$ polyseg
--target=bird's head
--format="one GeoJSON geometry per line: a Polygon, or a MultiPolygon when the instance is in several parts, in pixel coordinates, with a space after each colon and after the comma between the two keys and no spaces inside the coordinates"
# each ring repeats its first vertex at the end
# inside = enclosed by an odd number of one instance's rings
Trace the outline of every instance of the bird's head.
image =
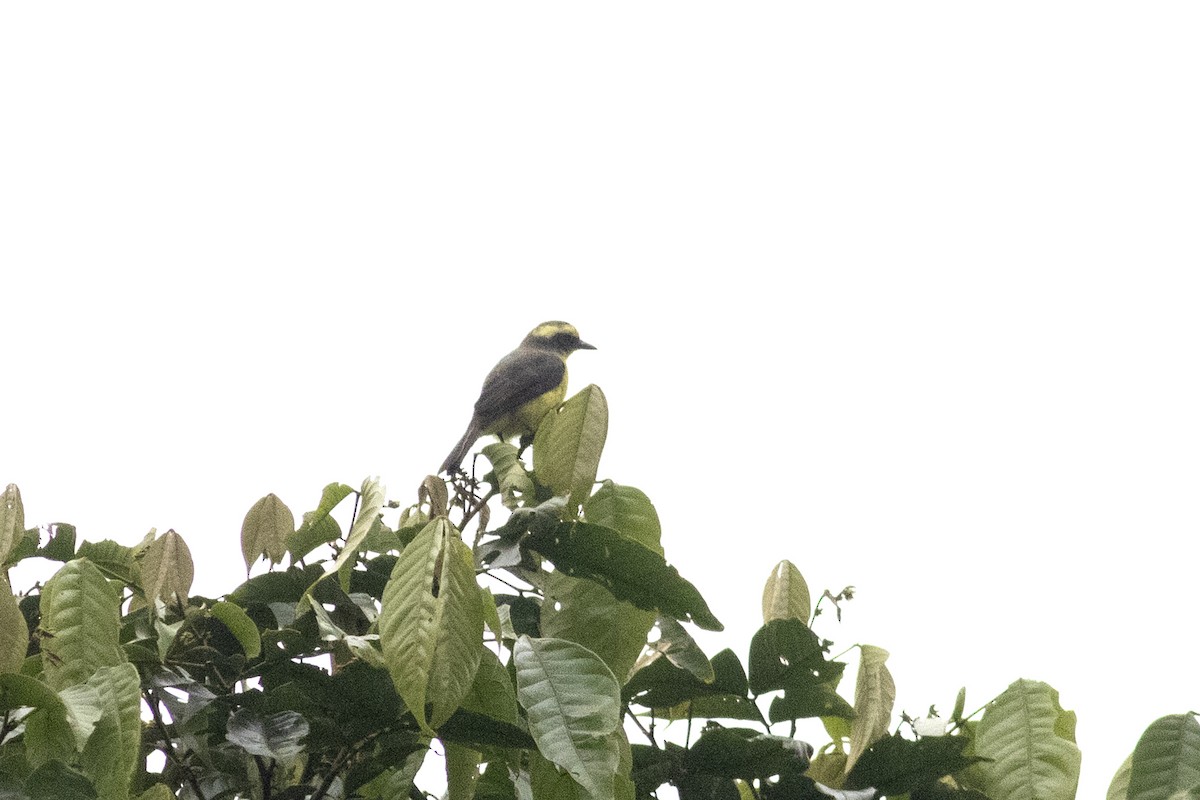
{"type": "Polygon", "coordinates": [[[594,350],[594,346],[582,341],[576,328],[571,324],[561,321],[548,321],[537,326],[527,335],[521,344],[522,347],[530,347],[557,353],[564,357],[577,350],[583,349],[594,350]]]}

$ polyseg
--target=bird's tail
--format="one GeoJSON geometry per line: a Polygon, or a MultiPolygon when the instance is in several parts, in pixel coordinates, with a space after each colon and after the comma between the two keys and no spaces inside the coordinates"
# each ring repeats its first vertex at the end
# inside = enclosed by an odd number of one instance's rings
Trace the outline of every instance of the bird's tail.
{"type": "Polygon", "coordinates": [[[462,437],[440,467],[439,472],[446,473],[458,470],[467,454],[481,435],[480,425],[476,419],[472,419],[471,423],[462,437]]]}

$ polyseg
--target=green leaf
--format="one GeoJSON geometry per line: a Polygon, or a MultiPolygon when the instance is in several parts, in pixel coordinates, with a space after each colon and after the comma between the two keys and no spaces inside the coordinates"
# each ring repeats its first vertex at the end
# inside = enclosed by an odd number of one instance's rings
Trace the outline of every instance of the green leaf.
{"type": "Polygon", "coordinates": [[[464,746],[446,743],[445,761],[447,782],[446,800],[473,800],[479,776],[478,768],[482,760],[481,754],[477,751],[464,746]]]}
{"type": "Polygon", "coordinates": [[[597,490],[583,504],[585,521],[610,528],[660,554],[664,553],[661,543],[661,525],[655,508],[647,496],[635,487],[616,484],[610,480],[605,480],[597,490]]]}
{"type": "Polygon", "coordinates": [[[517,700],[514,686],[508,671],[493,651],[485,647],[482,651],[481,660],[470,691],[462,702],[462,709],[483,714],[492,718],[512,724],[516,724],[518,720],[517,700]]]}
{"type": "Polygon", "coordinates": [[[10,566],[24,559],[38,554],[40,535],[40,530],[35,527],[26,530],[18,539],[16,544],[9,553],[6,559],[0,566],[10,566]]]}
{"type": "Polygon", "coordinates": [[[267,495],[256,502],[247,513],[244,519],[241,532],[241,545],[247,573],[260,556],[264,556],[272,563],[279,563],[287,551],[287,544],[295,530],[294,515],[278,496],[272,493],[267,495]]]}
{"type": "Polygon", "coordinates": [[[806,775],[822,785],[836,789],[842,787],[845,776],[847,761],[846,753],[835,749],[829,750],[823,749],[812,761],[806,775]]]}
{"type": "Polygon", "coordinates": [[[324,487],[317,509],[303,514],[301,526],[288,538],[287,547],[293,562],[300,560],[317,547],[337,539],[341,532],[337,522],[330,516],[333,509],[354,492],[353,488],[343,483],[333,482],[324,487]]]}
{"type": "Polygon", "coordinates": [[[503,762],[493,761],[485,769],[476,788],[476,800],[518,800],[513,782],[506,766],[503,762]]]}
{"type": "Polygon", "coordinates": [[[120,544],[112,540],[104,540],[94,543],[86,541],[78,547],[77,558],[87,558],[105,575],[128,585],[136,582],[137,573],[134,549],[120,544]]]}
{"type": "Polygon", "coordinates": [[[690,672],[680,668],[666,658],[659,657],[637,671],[622,690],[622,699],[655,709],[658,716],[670,719],[717,718],[762,721],[762,716],[757,707],[746,695],[748,688],[746,674],[736,655],[727,648],[712,659],[713,680],[709,683],[703,682],[690,672]]]}
{"type": "Polygon", "coordinates": [[[799,570],[790,561],[784,560],[776,565],[764,587],[762,601],[763,621],[764,625],[776,619],[796,619],[807,624],[811,614],[811,604],[809,588],[799,570]]]}
{"type": "Polygon", "coordinates": [[[42,592],[40,629],[45,633],[40,639],[44,676],[47,683],[57,689],[86,682],[99,668],[124,663],[125,655],[119,644],[120,623],[118,594],[96,565],[86,558],[79,558],[65,563],[47,583],[42,592]]]}
{"type": "Polygon", "coordinates": [[[67,719],[74,735],[76,750],[82,750],[108,707],[108,701],[100,696],[99,690],[93,685],[79,684],[62,689],[58,694],[67,710],[67,719]]]}
{"type": "Polygon", "coordinates": [[[975,754],[991,760],[977,768],[983,777],[982,791],[993,800],[1074,800],[1080,765],[1080,752],[1073,739],[1074,722],[1074,713],[1065,711],[1059,704],[1057,692],[1047,684],[1022,679],[1015,682],[988,706],[978,726],[975,741],[975,754]]]}
{"type": "Polygon", "coordinates": [[[252,604],[297,604],[311,585],[322,577],[324,573],[323,567],[317,563],[303,568],[295,566],[283,571],[267,572],[248,579],[228,596],[231,601],[246,608],[252,604]]]}
{"type": "Polygon", "coordinates": [[[1200,726],[1192,714],[1178,714],[1161,717],[1147,728],[1133,751],[1129,776],[1128,800],[1165,800],[1181,792],[1185,792],[1200,784],[1200,726]]]}
{"type": "Polygon", "coordinates": [[[638,609],[630,603],[618,600],[606,589],[598,583],[571,577],[557,571],[546,576],[543,587],[544,601],[541,617],[541,632],[544,637],[567,639],[585,647],[600,657],[622,682],[629,674],[636,660],[646,645],[647,635],[657,618],[654,611],[638,609]]]}
{"type": "Polygon", "coordinates": [[[104,800],[126,800],[137,761],[141,736],[140,705],[140,684],[137,670],[132,664],[98,668],[86,684],[95,689],[105,708],[93,733],[88,739],[80,759],[81,767],[104,800]]]}
{"type": "Polygon", "coordinates": [[[51,560],[63,562],[71,560],[75,556],[76,530],[75,526],[65,523],[54,523],[50,528],[50,538],[46,545],[38,549],[37,555],[51,560]]]}
{"type": "Polygon", "coordinates": [[[33,773],[26,782],[25,790],[30,800],[61,800],[66,797],[75,800],[95,800],[98,796],[96,790],[84,775],[60,761],[47,761],[33,773]]]}
{"type": "Polygon", "coordinates": [[[516,669],[518,699],[527,713],[531,733],[541,754],[568,773],[590,798],[608,798],[613,796],[613,778],[619,764],[619,743],[611,736],[618,728],[620,711],[619,686],[611,671],[595,654],[578,644],[564,640],[521,636],[514,645],[513,656],[516,669]]]}
{"type": "Polygon", "coordinates": [[[175,800],[176,796],[169,787],[164,784],[159,783],[151,786],[145,791],[138,795],[136,800],[175,800]]]}
{"type": "MultiPolygon", "coordinates": [[[[523,785],[524,781],[518,784],[517,792],[519,797],[531,797],[535,800],[579,800],[587,795],[583,788],[569,773],[561,771],[549,760],[536,749],[529,753],[527,764],[528,788],[523,785]]],[[[604,800],[615,799],[615,780],[613,792],[605,796],[604,800]]]]}
{"type": "Polygon", "coordinates": [[[519,725],[499,720],[486,715],[460,708],[436,730],[438,738],[447,743],[453,743],[475,748],[532,749],[535,744],[529,733],[519,725]]]}
{"type": "Polygon", "coordinates": [[[935,783],[942,777],[963,770],[980,759],[963,754],[971,740],[964,736],[925,737],[915,741],[904,738],[897,733],[879,740],[866,750],[847,775],[845,785],[852,789],[872,787],[888,797],[902,795],[935,783]]]}
{"type": "Polygon", "coordinates": [[[707,729],[688,751],[684,762],[689,773],[711,775],[729,779],[738,778],[746,780],[762,779],[786,773],[801,774],[807,769],[812,752],[812,746],[798,740],[764,733],[753,729],[714,726],[707,729]]]}
{"type": "Polygon", "coordinates": [[[210,608],[210,614],[221,622],[233,635],[241,646],[247,657],[252,659],[258,657],[261,652],[261,638],[259,630],[255,624],[241,607],[233,603],[224,601],[218,601],[210,608]]]}
{"type": "Polygon", "coordinates": [[[172,529],[156,540],[146,550],[142,560],[142,584],[148,602],[152,605],[155,597],[170,605],[185,604],[194,576],[194,567],[189,548],[183,538],[172,529]]]}
{"type": "Polygon", "coordinates": [[[9,484],[0,496],[0,564],[8,563],[8,558],[25,534],[24,520],[24,511],[19,489],[16,484],[9,484]]]}
{"type": "Polygon", "coordinates": [[[290,762],[304,750],[303,739],[309,734],[309,724],[302,715],[294,711],[285,711],[264,715],[244,706],[231,716],[227,724],[226,739],[252,755],[271,758],[284,763],[290,762]]]}
{"type": "Polygon", "coordinates": [[[846,665],[842,662],[827,661],[825,655],[829,642],[822,642],[802,621],[795,619],[779,619],[771,622],[759,629],[751,640],[749,674],[750,689],[755,695],[781,689],[786,693],[772,701],[769,713],[771,722],[813,717],[839,716],[849,719],[854,715],[852,707],[835,692],[846,665]]]}
{"type": "Polygon", "coordinates": [[[342,533],[340,525],[332,516],[315,517],[315,512],[305,512],[300,527],[288,538],[288,549],[293,563],[298,562],[319,546],[335,541],[341,537],[342,533]]]}
{"type": "Polygon", "coordinates": [[[378,478],[366,478],[362,486],[360,503],[357,515],[352,525],[345,544],[333,566],[328,572],[342,569],[346,564],[351,564],[356,560],[364,542],[378,519],[385,500],[385,489],[378,478]]]}
{"type": "Polygon", "coordinates": [[[672,664],[691,673],[702,683],[712,683],[715,678],[714,667],[703,651],[683,626],[670,617],[660,617],[658,621],[659,637],[653,645],[653,650],[670,660],[672,664]]]}
{"type": "Polygon", "coordinates": [[[589,385],[565,402],[559,410],[547,413],[540,424],[534,440],[533,451],[534,467],[538,480],[558,495],[569,495],[569,504],[578,507],[591,493],[608,430],[608,408],[603,392],[596,385],[589,385]]]}
{"type": "Polygon", "coordinates": [[[382,648],[397,691],[423,728],[430,732],[447,720],[470,691],[480,661],[483,629],[483,608],[471,552],[444,516],[434,520],[401,552],[383,595],[378,624],[382,648]]]}
{"type": "Polygon", "coordinates": [[[503,505],[510,509],[516,508],[522,498],[529,498],[534,496],[534,483],[520,459],[517,447],[510,443],[501,441],[489,444],[482,449],[483,454],[491,464],[497,487],[500,492],[503,505]]]}
{"type": "Polygon", "coordinates": [[[425,747],[419,750],[409,753],[398,767],[388,769],[358,789],[357,794],[362,796],[365,800],[409,800],[415,776],[420,769],[429,750],[425,747]]]}
{"type": "Polygon", "coordinates": [[[723,631],[723,626],[712,614],[700,593],[657,553],[609,528],[589,523],[565,522],[547,528],[531,531],[525,540],[527,546],[552,561],[556,569],[568,575],[593,580],[607,588],[616,598],[628,601],[639,608],[659,611],[676,618],[690,621],[707,630],[723,631]]]}
{"type": "Polygon", "coordinates": [[[847,769],[851,768],[866,749],[877,740],[886,736],[896,695],[895,683],[885,663],[889,654],[885,649],[864,644],[860,649],[860,662],[855,692],[854,717],[851,727],[850,748],[847,763],[847,769]]]}
{"type": "Polygon", "coordinates": [[[1132,753],[1120,766],[1111,781],[1106,796],[1106,800],[1128,800],[1129,794],[1130,777],[1132,765],[1132,753]]]}
{"type": "Polygon", "coordinates": [[[32,677],[14,673],[0,674],[0,711],[8,711],[23,707],[36,709],[25,719],[26,729],[25,739],[29,762],[36,767],[56,759],[71,760],[75,752],[75,737],[69,721],[66,706],[59,696],[50,686],[32,677]]]}
{"type": "Polygon", "coordinates": [[[0,569],[0,673],[19,672],[25,658],[29,642],[29,631],[25,617],[21,612],[19,604],[12,592],[4,571],[0,569]]]}

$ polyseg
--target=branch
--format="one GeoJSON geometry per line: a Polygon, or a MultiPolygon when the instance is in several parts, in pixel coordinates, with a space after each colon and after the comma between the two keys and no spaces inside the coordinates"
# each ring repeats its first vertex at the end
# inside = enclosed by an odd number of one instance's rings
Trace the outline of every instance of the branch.
{"type": "Polygon", "coordinates": [[[625,714],[635,725],[639,730],[650,742],[656,748],[661,749],[654,737],[653,732],[653,723],[652,721],[650,730],[643,726],[638,716],[632,713],[627,704],[624,709],[625,714]]]}
{"type": "Polygon", "coordinates": [[[495,496],[499,493],[497,488],[493,487],[490,491],[481,498],[477,498],[479,502],[475,504],[468,510],[464,508],[464,516],[460,523],[459,530],[465,530],[471,519],[495,496]]]}
{"type": "Polygon", "coordinates": [[[199,800],[206,800],[197,778],[190,766],[180,757],[172,737],[163,720],[158,699],[150,689],[143,690],[143,696],[150,710],[154,724],[161,736],[164,744],[162,750],[167,759],[177,766],[183,774],[187,782],[199,800]]]}

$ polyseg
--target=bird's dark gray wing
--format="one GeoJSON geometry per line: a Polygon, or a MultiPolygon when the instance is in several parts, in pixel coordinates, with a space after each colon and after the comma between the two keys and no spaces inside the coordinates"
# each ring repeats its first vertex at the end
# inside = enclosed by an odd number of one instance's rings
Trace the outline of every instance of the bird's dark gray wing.
{"type": "Polygon", "coordinates": [[[557,387],[562,380],[566,369],[563,359],[556,354],[537,350],[523,350],[519,349],[504,357],[487,376],[475,407],[475,413],[483,428],[517,409],[526,403],[557,387]]]}

